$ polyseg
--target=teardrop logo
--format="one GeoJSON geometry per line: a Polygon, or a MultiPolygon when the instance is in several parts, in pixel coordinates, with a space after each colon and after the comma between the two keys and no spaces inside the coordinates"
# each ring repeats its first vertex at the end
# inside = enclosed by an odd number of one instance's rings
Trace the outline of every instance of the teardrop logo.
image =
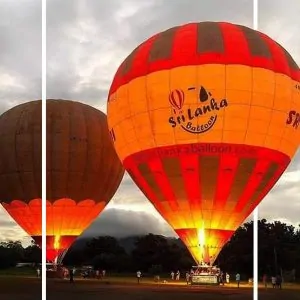
{"type": "Polygon", "coordinates": [[[172,91],[171,91],[169,95],[169,101],[173,108],[177,110],[181,110],[183,106],[184,102],[184,92],[180,89],[176,89],[172,91]]]}

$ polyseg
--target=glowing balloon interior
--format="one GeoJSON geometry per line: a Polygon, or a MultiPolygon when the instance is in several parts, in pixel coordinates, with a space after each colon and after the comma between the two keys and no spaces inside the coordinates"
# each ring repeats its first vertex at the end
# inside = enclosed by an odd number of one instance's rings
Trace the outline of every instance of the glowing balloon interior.
{"type": "Polygon", "coordinates": [[[110,132],[117,153],[134,181],[181,238],[197,262],[213,262],[225,243],[270,190],[287,167],[299,145],[300,135],[298,127],[300,119],[300,69],[287,51],[266,35],[243,26],[228,23],[202,22],[175,27],[155,35],[137,47],[125,60],[118,69],[110,89],[108,103],[108,119],[110,132]]]}

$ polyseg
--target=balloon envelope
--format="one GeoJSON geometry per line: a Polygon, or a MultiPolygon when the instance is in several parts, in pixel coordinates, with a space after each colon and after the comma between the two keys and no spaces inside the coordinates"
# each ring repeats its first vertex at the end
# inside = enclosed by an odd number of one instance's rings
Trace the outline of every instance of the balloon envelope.
{"type": "Polygon", "coordinates": [[[108,122],[115,148],[126,169],[138,186],[184,242],[197,262],[213,262],[222,248],[238,227],[271,189],[289,164],[299,144],[300,80],[299,68],[288,52],[268,36],[243,26],[219,22],[200,22],[171,28],[152,37],[137,47],[120,66],[111,85],[108,101],[108,122]]]}
{"type": "MultiPolygon", "coordinates": [[[[68,248],[77,237],[85,230],[104,208],[116,191],[123,177],[124,170],[114,150],[109,134],[106,115],[98,110],[87,105],[76,102],[64,100],[47,100],[47,230],[46,246],[48,260],[53,260],[62,251],[68,248]]],[[[0,146],[1,172],[5,185],[1,185],[0,198],[5,208],[21,227],[41,246],[41,100],[21,105],[5,113],[0,120],[0,146]]]]}

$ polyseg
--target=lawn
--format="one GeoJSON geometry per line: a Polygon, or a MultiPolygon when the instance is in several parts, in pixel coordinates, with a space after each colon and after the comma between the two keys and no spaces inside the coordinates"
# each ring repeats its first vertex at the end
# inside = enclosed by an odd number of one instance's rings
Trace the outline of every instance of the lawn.
{"type": "MultiPolygon", "coordinates": [[[[252,288],[247,284],[242,285],[244,288],[237,289],[235,285],[223,286],[187,286],[183,281],[179,283],[164,283],[158,284],[153,282],[151,278],[144,278],[139,286],[134,277],[122,277],[108,277],[103,280],[75,278],[75,282],[72,285],[68,280],[54,279],[47,279],[47,300],[80,300],[84,299],[91,300],[121,300],[136,300],[140,299],[147,300],[192,300],[196,299],[207,300],[225,300],[229,299],[252,300],[252,288]]],[[[1,271],[0,286],[0,300],[14,300],[18,299],[27,300],[41,300],[41,279],[34,277],[34,273],[22,271],[10,271],[5,274],[1,271]]],[[[283,290],[278,290],[259,288],[259,300],[277,300],[281,299],[296,300],[300,299],[299,285],[285,285],[283,290]]]]}
{"type": "Polygon", "coordinates": [[[36,277],[36,271],[34,268],[26,267],[22,267],[18,268],[14,267],[15,268],[4,269],[0,269],[0,277],[5,277],[9,276],[9,277],[13,276],[20,277],[36,277]]]}

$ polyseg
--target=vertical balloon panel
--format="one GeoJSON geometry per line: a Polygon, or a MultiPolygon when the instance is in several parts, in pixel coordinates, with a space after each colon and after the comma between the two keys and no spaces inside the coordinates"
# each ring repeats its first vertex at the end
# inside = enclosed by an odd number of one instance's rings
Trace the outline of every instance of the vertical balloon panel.
{"type": "Polygon", "coordinates": [[[49,259],[52,260],[69,248],[74,241],[100,214],[115,193],[124,175],[124,170],[114,150],[108,128],[106,115],[93,107],[75,101],[47,99],[47,106],[47,221],[47,247],[49,259]]]}
{"type": "Polygon", "coordinates": [[[0,117],[0,173],[1,177],[0,194],[0,202],[5,209],[9,214],[24,231],[30,235],[41,235],[41,163],[42,159],[41,154],[41,101],[33,101],[21,104],[3,113],[0,117]]]}

